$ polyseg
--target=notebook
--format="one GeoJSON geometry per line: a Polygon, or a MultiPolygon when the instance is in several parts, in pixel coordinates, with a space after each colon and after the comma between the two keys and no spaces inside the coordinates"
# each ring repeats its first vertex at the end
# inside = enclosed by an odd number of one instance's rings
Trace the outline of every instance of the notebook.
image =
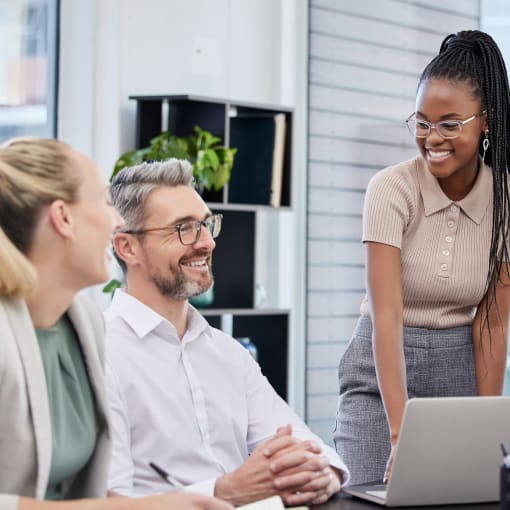
{"type": "MultiPolygon", "coordinates": [[[[251,503],[239,507],[235,510],[286,510],[282,500],[280,496],[276,495],[271,497],[267,498],[251,503]]],[[[291,507],[295,510],[309,510],[307,506],[300,506],[298,507],[291,507]]]]}
{"type": "Polygon", "coordinates": [[[499,443],[510,444],[510,397],[449,397],[445,398],[432,398],[410,399],[406,404],[398,445],[388,486],[377,483],[344,487],[344,492],[385,506],[404,506],[490,502],[499,500],[499,469],[503,460],[499,443]]]}

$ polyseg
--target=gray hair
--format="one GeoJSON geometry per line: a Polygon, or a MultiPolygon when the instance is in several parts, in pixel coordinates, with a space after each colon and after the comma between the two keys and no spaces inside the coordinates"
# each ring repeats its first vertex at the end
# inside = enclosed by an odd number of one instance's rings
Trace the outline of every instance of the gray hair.
{"type": "Polygon", "coordinates": [[[137,230],[142,228],[146,211],[145,206],[147,198],[153,190],[163,186],[175,187],[181,185],[194,187],[193,171],[192,166],[188,161],[173,158],[165,161],[146,162],[138,165],[122,169],[113,179],[111,185],[111,194],[113,204],[123,219],[125,230],[137,230]]]}

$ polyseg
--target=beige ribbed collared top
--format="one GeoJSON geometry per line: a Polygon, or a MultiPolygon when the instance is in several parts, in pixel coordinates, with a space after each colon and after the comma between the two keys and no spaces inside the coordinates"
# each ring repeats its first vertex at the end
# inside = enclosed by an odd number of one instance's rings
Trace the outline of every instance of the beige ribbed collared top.
{"type": "MultiPolygon", "coordinates": [[[[435,329],[466,325],[471,323],[478,305],[483,297],[487,277],[492,225],[492,182],[491,169],[483,164],[472,189],[461,201],[454,202],[445,195],[435,177],[429,171],[421,155],[413,159],[385,169],[379,172],[371,179],[366,193],[363,217],[363,242],[372,241],[394,246],[401,249],[401,265],[404,308],[403,319],[405,326],[435,329]]],[[[369,315],[368,300],[366,296],[361,305],[361,314],[369,315]]]]}

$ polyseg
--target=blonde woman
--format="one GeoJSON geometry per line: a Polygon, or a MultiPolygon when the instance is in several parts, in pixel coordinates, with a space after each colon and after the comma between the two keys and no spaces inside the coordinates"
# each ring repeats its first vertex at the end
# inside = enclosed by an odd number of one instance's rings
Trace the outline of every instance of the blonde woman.
{"type": "MultiPolygon", "coordinates": [[[[0,510],[66,508],[66,504],[40,500],[60,500],[104,497],[106,490],[106,477],[110,454],[110,437],[106,402],[103,385],[103,326],[100,312],[77,292],[82,288],[105,281],[108,276],[108,249],[113,230],[122,223],[110,204],[108,186],[91,160],[60,141],[33,138],[12,140],[0,148],[0,510]]],[[[224,510],[232,507],[222,502],[201,496],[175,493],[134,500],[126,498],[74,501],[67,504],[74,509],[99,508],[115,510],[144,509],[201,509],[224,510]]]]}

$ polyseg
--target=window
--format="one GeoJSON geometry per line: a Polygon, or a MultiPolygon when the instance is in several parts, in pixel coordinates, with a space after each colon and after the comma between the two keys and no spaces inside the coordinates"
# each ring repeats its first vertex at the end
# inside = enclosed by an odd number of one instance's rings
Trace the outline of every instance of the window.
{"type": "Polygon", "coordinates": [[[0,2],[0,143],[11,137],[24,135],[54,137],[56,133],[57,71],[58,55],[58,0],[13,0],[0,2]]]}

